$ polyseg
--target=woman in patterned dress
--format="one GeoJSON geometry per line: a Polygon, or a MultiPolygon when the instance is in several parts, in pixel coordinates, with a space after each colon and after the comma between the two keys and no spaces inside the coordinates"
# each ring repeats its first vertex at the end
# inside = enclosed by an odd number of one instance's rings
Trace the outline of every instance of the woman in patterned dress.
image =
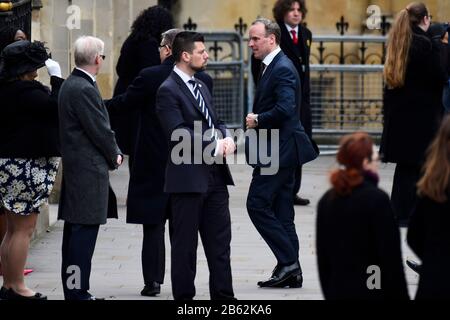
{"type": "Polygon", "coordinates": [[[59,158],[58,137],[58,116],[57,101],[59,89],[63,81],[59,64],[49,59],[45,47],[40,42],[18,41],[7,46],[2,52],[0,62],[0,141],[0,206],[6,210],[7,232],[0,249],[3,273],[3,286],[0,292],[0,299],[20,300],[25,299],[47,299],[44,295],[34,292],[25,285],[23,271],[27,258],[30,241],[35,228],[40,206],[46,202],[52,189],[58,169],[59,158]],[[51,78],[52,91],[35,80],[37,76],[37,70],[46,65],[51,78]]]}

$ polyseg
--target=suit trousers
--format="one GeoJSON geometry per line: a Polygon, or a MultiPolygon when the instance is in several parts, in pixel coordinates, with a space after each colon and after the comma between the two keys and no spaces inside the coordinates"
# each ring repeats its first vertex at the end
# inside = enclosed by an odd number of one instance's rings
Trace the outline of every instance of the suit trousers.
{"type": "Polygon", "coordinates": [[[392,193],[391,197],[394,210],[400,225],[406,227],[409,221],[410,215],[417,198],[416,194],[417,190],[416,185],[420,178],[421,174],[421,165],[416,165],[400,163],[396,165],[393,182],[392,193]]]}
{"type": "Polygon", "coordinates": [[[143,225],[143,230],[142,265],[144,282],[146,286],[151,286],[153,282],[164,283],[165,269],[165,241],[164,237],[165,231],[165,222],[160,224],[152,225],[143,225]]]}
{"type": "Polygon", "coordinates": [[[192,300],[196,293],[194,282],[196,274],[198,235],[200,233],[210,273],[209,280],[210,296],[212,300],[225,300],[234,298],[230,258],[231,226],[229,207],[229,193],[221,172],[218,166],[213,165],[210,172],[208,189],[206,194],[192,193],[171,194],[172,222],[173,233],[171,239],[172,244],[171,257],[172,263],[171,272],[173,296],[175,300],[192,300]]]}
{"type": "Polygon", "coordinates": [[[99,229],[99,225],[88,225],[72,224],[65,221],[63,234],[62,255],[62,264],[61,273],[64,295],[66,300],[87,300],[91,295],[87,292],[90,288],[89,282],[91,271],[91,263],[94,252],[99,229]]]}
{"type": "Polygon", "coordinates": [[[299,255],[299,242],[294,223],[295,214],[292,193],[293,195],[294,179],[296,168],[280,168],[277,174],[273,175],[261,175],[260,167],[254,170],[247,201],[247,208],[250,218],[258,231],[271,249],[277,260],[279,266],[283,266],[290,265],[298,261],[299,255]]]}
{"type": "Polygon", "coordinates": [[[294,199],[299,192],[301,188],[302,176],[302,166],[298,166],[295,171],[295,180],[294,184],[293,193],[294,199]]]}

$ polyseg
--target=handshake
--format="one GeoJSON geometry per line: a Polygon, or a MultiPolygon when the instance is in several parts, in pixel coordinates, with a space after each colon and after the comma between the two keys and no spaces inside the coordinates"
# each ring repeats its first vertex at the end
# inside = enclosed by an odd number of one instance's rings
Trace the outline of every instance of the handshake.
{"type": "Polygon", "coordinates": [[[226,158],[228,156],[232,154],[236,151],[236,144],[235,144],[233,139],[229,137],[217,141],[216,152],[216,156],[221,156],[226,158]]]}

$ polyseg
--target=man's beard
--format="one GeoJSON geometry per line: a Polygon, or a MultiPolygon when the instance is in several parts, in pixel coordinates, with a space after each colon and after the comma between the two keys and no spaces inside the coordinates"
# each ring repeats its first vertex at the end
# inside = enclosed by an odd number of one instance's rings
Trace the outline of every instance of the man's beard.
{"type": "Polygon", "coordinates": [[[191,66],[191,69],[197,73],[197,72],[201,72],[206,70],[206,64],[199,67],[193,66],[191,66]]]}

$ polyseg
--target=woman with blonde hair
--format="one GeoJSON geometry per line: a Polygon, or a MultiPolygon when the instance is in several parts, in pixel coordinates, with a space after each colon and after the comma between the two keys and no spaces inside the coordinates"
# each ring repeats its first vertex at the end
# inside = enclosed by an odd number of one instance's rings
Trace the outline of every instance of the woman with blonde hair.
{"type": "Polygon", "coordinates": [[[427,8],[424,4],[415,2],[410,4],[399,13],[390,32],[384,74],[386,85],[384,92],[384,125],[380,152],[383,161],[397,164],[395,172],[392,193],[392,201],[400,226],[407,226],[416,192],[415,186],[420,177],[420,169],[424,161],[426,150],[436,133],[443,115],[443,106],[442,102],[443,86],[446,80],[447,50],[448,34],[445,32],[443,39],[431,26],[431,17],[427,8]]]}
{"type": "Polygon", "coordinates": [[[418,289],[416,299],[450,299],[450,279],[447,274],[450,263],[450,235],[449,231],[450,225],[450,114],[444,120],[436,138],[429,149],[428,157],[423,170],[424,174],[417,186],[418,190],[418,201],[412,214],[407,237],[409,245],[421,260],[422,264],[418,289]]]}

